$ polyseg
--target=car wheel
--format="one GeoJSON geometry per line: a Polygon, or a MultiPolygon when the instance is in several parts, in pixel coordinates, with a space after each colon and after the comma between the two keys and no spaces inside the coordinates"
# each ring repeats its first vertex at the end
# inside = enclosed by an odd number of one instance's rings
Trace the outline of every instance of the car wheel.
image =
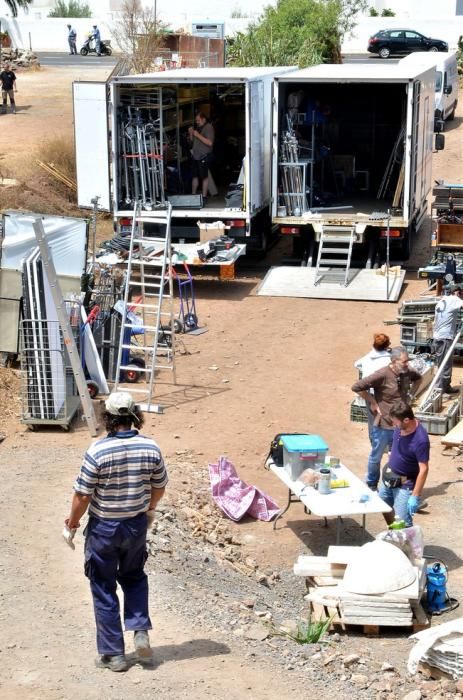
{"type": "Polygon", "coordinates": [[[455,117],[456,106],[455,104],[450,114],[448,115],[447,120],[449,121],[453,121],[455,117]]]}
{"type": "Polygon", "coordinates": [[[438,52],[439,49],[435,46],[431,46],[429,49],[429,52],[438,52]]]}
{"type": "Polygon", "coordinates": [[[379,56],[383,59],[385,59],[389,57],[390,55],[390,49],[387,47],[382,47],[379,51],[379,56]]]}

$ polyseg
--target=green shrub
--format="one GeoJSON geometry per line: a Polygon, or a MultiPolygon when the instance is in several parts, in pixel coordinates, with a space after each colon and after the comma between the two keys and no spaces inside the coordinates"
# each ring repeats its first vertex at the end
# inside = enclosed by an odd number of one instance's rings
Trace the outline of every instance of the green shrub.
{"type": "Polygon", "coordinates": [[[59,18],[90,18],[92,15],[90,7],[87,3],[81,4],[79,0],[69,0],[67,4],[65,0],[55,0],[54,8],[49,12],[48,17],[59,18]]]}

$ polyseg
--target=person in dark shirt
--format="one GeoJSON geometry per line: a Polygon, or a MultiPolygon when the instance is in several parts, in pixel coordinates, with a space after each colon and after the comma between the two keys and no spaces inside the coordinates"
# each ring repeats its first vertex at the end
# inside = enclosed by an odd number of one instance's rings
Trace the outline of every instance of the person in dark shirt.
{"type": "Polygon", "coordinates": [[[430,444],[429,437],[425,429],[415,417],[412,408],[404,402],[397,402],[391,409],[389,414],[394,426],[392,446],[388,462],[383,469],[382,478],[378,492],[379,497],[394,509],[391,513],[383,514],[388,525],[392,523],[395,517],[405,521],[407,527],[413,526],[413,515],[419,510],[422,491],[428,475],[429,465],[430,444]]]}
{"type": "Polygon", "coordinates": [[[2,98],[3,100],[1,113],[5,115],[7,108],[7,99],[9,96],[10,102],[11,112],[16,114],[16,106],[14,96],[14,92],[17,92],[16,81],[16,75],[11,69],[10,64],[6,64],[4,70],[0,74],[0,79],[2,86],[2,98]]]}
{"type": "Polygon", "coordinates": [[[400,400],[407,401],[410,394],[414,395],[422,379],[419,373],[408,367],[409,358],[406,349],[400,346],[392,349],[389,364],[370,375],[361,379],[352,386],[352,390],[365,400],[369,409],[374,417],[370,434],[371,450],[367,467],[366,482],[370,489],[376,490],[380,475],[380,464],[385,449],[391,447],[393,438],[394,425],[390,415],[390,410],[394,403],[400,400]],[[373,393],[369,393],[372,388],[373,393]]]}

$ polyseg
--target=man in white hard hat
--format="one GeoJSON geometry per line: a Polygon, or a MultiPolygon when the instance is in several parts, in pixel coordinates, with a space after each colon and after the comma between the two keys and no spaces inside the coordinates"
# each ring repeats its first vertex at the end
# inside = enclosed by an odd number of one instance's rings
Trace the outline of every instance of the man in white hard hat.
{"type": "Polygon", "coordinates": [[[65,523],[68,543],[72,545],[73,534],[80,524],[80,520],[88,508],[89,520],[85,532],[85,574],[89,579],[93,599],[97,633],[97,645],[99,656],[95,665],[118,672],[128,669],[116,587],[118,582],[124,594],[124,629],[134,632],[134,646],[139,656],[150,657],[151,653],[148,632],[152,627],[148,609],[148,580],[144,570],[147,528],[153,518],[156,505],[163,496],[167,482],[167,474],[160,449],[154,440],[139,434],[138,430],[143,424],[143,415],[129,393],[120,391],[111,393],[106,402],[104,417],[107,436],[94,442],[87,450],[75,484],[70,514],[65,523]]]}

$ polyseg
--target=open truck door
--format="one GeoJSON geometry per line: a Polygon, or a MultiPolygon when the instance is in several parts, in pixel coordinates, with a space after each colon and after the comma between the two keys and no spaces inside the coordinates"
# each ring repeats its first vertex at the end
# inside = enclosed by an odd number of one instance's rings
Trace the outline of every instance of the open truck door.
{"type": "Polygon", "coordinates": [[[264,179],[265,175],[264,158],[264,86],[262,81],[253,81],[249,83],[247,95],[247,107],[246,111],[247,129],[249,135],[248,144],[246,176],[246,182],[245,186],[247,189],[246,196],[248,200],[247,204],[251,214],[261,208],[262,199],[265,199],[265,186],[264,179]],[[249,165],[252,161],[252,167],[249,165]]]}
{"type": "Polygon", "coordinates": [[[109,151],[108,140],[108,114],[107,85],[103,82],[73,82],[74,123],[77,187],[78,206],[85,208],[93,208],[92,199],[99,197],[98,208],[109,212],[111,207],[110,194],[109,151]]]}

